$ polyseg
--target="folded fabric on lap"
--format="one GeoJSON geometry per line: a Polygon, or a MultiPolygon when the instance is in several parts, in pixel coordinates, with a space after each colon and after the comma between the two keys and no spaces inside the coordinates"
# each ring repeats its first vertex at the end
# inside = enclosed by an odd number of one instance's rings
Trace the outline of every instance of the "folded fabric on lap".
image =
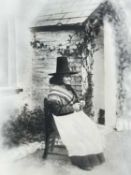
{"type": "Polygon", "coordinates": [[[96,123],[89,118],[83,111],[79,111],[81,112],[75,112],[71,114],[65,115],[60,117],[56,116],[53,116],[62,141],[66,147],[70,156],[81,156],[94,154],[98,154],[103,152],[104,146],[103,140],[100,132],[98,128],[96,123]]]}

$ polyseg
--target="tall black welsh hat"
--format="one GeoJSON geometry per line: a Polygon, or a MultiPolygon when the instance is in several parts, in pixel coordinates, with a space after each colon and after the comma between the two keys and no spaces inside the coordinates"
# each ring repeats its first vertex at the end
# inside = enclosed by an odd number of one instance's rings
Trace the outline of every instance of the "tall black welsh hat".
{"type": "Polygon", "coordinates": [[[69,63],[68,62],[67,57],[57,57],[56,72],[57,73],[52,73],[48,75],[54,75],[69,74],[76,74],[79,72],[76,72],[70,71],[69,67],[69,63]]]}

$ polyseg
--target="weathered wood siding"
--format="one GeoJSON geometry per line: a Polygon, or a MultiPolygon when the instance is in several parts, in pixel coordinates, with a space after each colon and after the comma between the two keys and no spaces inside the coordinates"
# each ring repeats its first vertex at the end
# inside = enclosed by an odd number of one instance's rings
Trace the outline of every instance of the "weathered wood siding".
{"type": "MultiPolygon", "coordinates": [[[[33,34],[35,36],[35,40],[37,40],[43,43],[45,47],[39,48],[34,48],[34,57],[32,61],[33,74],[32,79],[32,91],[33,101],[37,104],[35,105],[39,105],[43,104],[43,100],[46,95],[48,94],[49,90],[49,80],[50,76],[47,75],[50,73],[56,72],[56,58],[61,55],[62,50],[71,50],[76,49],[76,44],[80,42],[81,40],[80,35],[81,31],[77,35],[75,31],[60,31],[56,32],[52,31],[54,32],[37,32],[33,34]]],[[[68,62],[69,60],[71,70],[80,72],[79,73],[79,74],[73,76],[72,79],[72,85],[73,87],[76,91],[80,99],[81,97],[82,99],[82,76],[81,72],[82,66],[82,60],[79,54],[74,54],[74,53],[68,57],[68,62]]],[[[65,53],[66,56],[69,53],[65,53]]]]}

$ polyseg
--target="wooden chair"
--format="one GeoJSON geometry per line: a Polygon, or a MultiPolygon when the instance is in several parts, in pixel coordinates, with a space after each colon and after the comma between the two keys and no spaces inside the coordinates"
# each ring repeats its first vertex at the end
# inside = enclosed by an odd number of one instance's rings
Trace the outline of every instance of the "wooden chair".
{"type": "MultiPolygon", "coordinates": [[[[63,148],[66,146],[62,145],[55,145],[56,141],[56,140],[60,139],[60,138],[57,128],[55,124],[55,122],[53,118],[52,113],[50,111],[50,105],[47,98],[45,98],[44,101],[44,106],[45,122],[45,151],[44,149],[43,159],[46,159],[49,154],[55,154],[55,153],[53,153],[54,148],[57,147],[63,148]]],[[[56,153],[56,155],[57,154],[59,153],[56,153]]]]}

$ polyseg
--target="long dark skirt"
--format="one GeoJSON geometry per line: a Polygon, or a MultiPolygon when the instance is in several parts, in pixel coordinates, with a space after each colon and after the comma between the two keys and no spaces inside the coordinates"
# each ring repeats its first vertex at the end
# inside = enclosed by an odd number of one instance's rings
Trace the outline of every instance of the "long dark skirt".
{"type": "Polygon", "coordinates": [[[73,165],[77,166],[82,169],[86,170],[90,170],[95,166],[99,165],[105,162],[104,154],[102,153],[98,153],[100,154],[95,154],[84,156],[71,156],[70,159],[73,165]]]}

